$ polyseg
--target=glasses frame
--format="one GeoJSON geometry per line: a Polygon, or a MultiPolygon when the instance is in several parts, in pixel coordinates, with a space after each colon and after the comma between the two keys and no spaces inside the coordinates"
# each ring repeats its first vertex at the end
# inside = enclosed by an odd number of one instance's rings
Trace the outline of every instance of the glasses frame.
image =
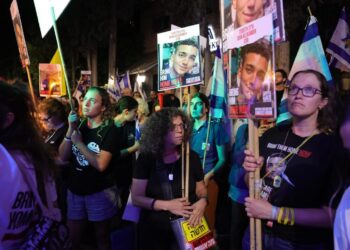
{"type": "Polygon", "coordinates": [[[322,94],[322,91],[318,89],[311,87],[310,86],[301,88],[296,86],[292,86],[294,87],[289,87],[287,88],[288,92],[288,95],[294,96],[298,95],[299,91],[301,91],[302,95],[305,97],[313,97],[317,94],[322,94]],[[313,90],[313,94],[311,95],[306,95],[304,92],[305,89],[311,89],[313,90]],[[293,89],[297,89],[297,92],[294,94],[292,94],[289,92],[293,89]]]}
{"type": "Polygon", "coordinates": [[[45,123],[49,122],[49,120],[53,117],[51,116],[46,117],[48,118],[43,118],[39,119],[43,122],[47,122],[45,123]]]}

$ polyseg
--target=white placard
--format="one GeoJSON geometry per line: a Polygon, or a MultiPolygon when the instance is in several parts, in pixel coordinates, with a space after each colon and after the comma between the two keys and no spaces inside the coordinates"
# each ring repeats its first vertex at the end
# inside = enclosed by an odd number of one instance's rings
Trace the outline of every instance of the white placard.
{"type": "Polygon", "coordinates": [[[54,8],[55,16],[55,20],[57,20],[60,16],[70,1],[71,0],[34,0],[34,3],[39,23],[39,24],[42,37],[43,39],[44,37],[53,25],[51,13],[51,6],[55,7],[54,8]]]}

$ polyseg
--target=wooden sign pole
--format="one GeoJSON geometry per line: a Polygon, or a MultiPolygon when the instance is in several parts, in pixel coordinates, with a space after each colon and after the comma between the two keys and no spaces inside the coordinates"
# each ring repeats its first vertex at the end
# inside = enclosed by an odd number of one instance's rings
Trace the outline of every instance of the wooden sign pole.
{"type": "Polygon", "coordinates": [[[28,79],[30,90],[31,95],[35,111],[37,112],[37,108],[36,99],[34,92],[31,76],[29,68],[29,66],[27,65],[25,66],[28,79]]]}
{"type": "MultiPolygon", "coordinates": [[[[261,224],[261,220],[256,218],[250,218],[250,250],[262,250],[262,239],[261,224]]],[[[259,157],[259,149],[258,126],[258,121],[250,119],[248,121],[249,143],[248,141],[249,146],[249,150],[250,150],[254,153],[255,157],[259,157]]],[[[249,172],[249,197],[252,198],[259,199],[260,191],[260,184],[259,186],[260,178],[260,169],[256,169],[256,172],[249,172]]]]}

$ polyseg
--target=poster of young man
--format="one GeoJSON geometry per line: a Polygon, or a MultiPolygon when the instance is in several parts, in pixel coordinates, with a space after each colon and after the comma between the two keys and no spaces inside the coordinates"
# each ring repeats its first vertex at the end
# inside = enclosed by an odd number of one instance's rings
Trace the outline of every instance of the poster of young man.
{"type": "Polygon", "coordinates": [[[162,91],[163,90],[171,89],[198,84],[202,82],[201,58],[200,47],[200,35],[199,24],[157,34],[158,52],[158,90],[162,91]]]}
{"type": "Polygon", "coordinates": [[[27,49],[25,38],[23,30],[20,16],[18,7],[17,2],[16,0],[13,0],[10,7],[10,11],[13,25],[18,46],[20,57],[21,62],[23,68],[30,65],[29,55],[27,49]]]}
{"type": "MultiPolygon", "coordinates": [[[[270,14],[273,21],[275,42],[280,42],[285,41],[284,19],[283,4],[283,0],[258,0],[254,1],[238,0],[221,0],[221,19],[223,35],[223,47],[225,52],[228,49],[239,47],[254,41],[247,41],[243,44],[238,45],[231,39],[240,40],[237,38],[243,34],[244,32],[247,37],[247,28],[251,35],[255,33],[249,25],[270,14]]],[[[255,32],[263,32],[259,29],[264,29],[264,26],[255,26],[255,32]]]]}
{"type": "Polygon", "coordinates": [[[62,72],[61,65],[59,64],[39,64],[39,90],[40,96],[42,96],[59,97],[63,95],[62,92],[62,72]]]}
{"type": "Polygon", "coordinates": [[[254,43],[246,45],[235,51],[237,53],[238,61],[238,65],[236,77],[232,82],[232,86],[229,90],[229,118],[246,118],[263,119],[274,118],[276,115],[276,105],[275,88],[273,78],[274,71],[273,48],[271,41],[273,37],[269,36],[268,37],[260,39],[254,43]]]}

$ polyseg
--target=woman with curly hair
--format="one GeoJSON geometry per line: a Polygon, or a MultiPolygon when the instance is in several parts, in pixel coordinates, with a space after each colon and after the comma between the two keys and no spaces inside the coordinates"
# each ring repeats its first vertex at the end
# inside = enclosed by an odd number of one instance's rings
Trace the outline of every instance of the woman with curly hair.
{"type": "Polygon", "coordinates": [[[245,204],[247,213],[249,217],[264,219],[264,249],[331,249],[330,243],[332,222],[333,207],[328,206],[332,196],[336,189],[338,181],[336,177],[339,165],[341,144],[339,139],[333,132],[336,125],[332,103],[334,102],[332,92],[325,78],[321,73],[311,69],[295,72],[288,90],[288,109],[292,116],[291,124],[280,125],[266,131],[260,139],[260,157],[256,158],[252,152],[247,149],[243,165],[246,171],[250,172],[262,167],[262,185],[260,195],[261,199],[245,198],[245,204]]]}
{"type": "Polygon", "coordinates": [[[139,224],[139,243],[140,249],[177,249],[176,241],[170,226],[170,219],[179,216],[186,217],[191,225],[197,225],[202,217],[207,203],[207,191],[203,181],[204,175],[198,155],[192,151],[190,152],[189,197],[183,197],[181,184],[182,182],[182,167],[181,144],[188,141],[191,129],[189,121],[186,115],[181,111],[175,108],[165,108],[153,114],[144,124],[140,145],[140,155],[137,161],[134,173],[132,187],[132,198],[133,204],[142,208],[139,224]],[[173,199],[169,199],[161,187],[165,184],[171,186],[172,194],[173,199]]]}
{"type": "Polygon", "coordinates": [[[79,249],[81,238],[88,221],[92,222],[94,226],[98,249],[110,249],[110,219],[117,213],[116,200],[116,191],[115,182],[113,176],[113,162],[119,155],[120,150],[114,138],[117,138],[116,131],[113,121],[108,115],[110,102],[108,93],[105,89],[98,87],[90,87],[84,97],[82,108],[84,118],[78,127],[78,118],[75,112],[71,112],[68,118],[69,122],[69,127],[65,137],[60,146],[59,151],[60,156],[63,161],[70,161],[69,174],[67,182],[68,190],[67,201],[68,207],[67,217],[74,249],[79,249]]]}

